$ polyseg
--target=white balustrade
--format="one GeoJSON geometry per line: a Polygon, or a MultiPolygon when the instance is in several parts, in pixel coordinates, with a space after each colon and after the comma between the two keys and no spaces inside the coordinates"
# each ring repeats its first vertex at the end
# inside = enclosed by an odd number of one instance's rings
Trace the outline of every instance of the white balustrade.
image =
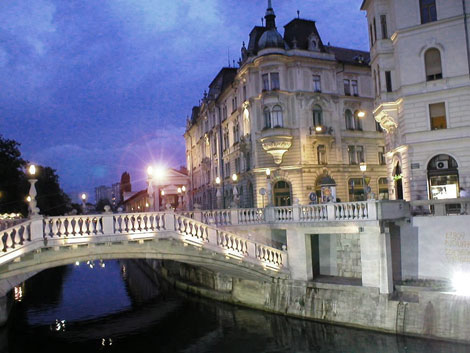
{"type": "Polygon", "coordinates": [[[310,222],[323,221],[327,221],[328,219],[327,205],[323,205],[322,204],[318,205],[300,206],[300,212],[299,217],[301,222],[310,222]]]}
{"type": "Polygon", "coordinates": [[[209,241],[208,232],[208,226],[205,224],[183,216],[175,215],[175,230],[193,242],[201,244],[209,241]]]}
{"type": "Polygon", "coordinates": [[[224,226],[228,225],[232,225],[231,211],[227,209],[222,209],[218,210],[214,210],[206,211],[202,212],[202,222],[209,224],[221,225],[224,226]]]}
{"type": "Polygon", "coordinates": [[[358,202],[341,203],[327,204],[329,205],[333,205],[334,209],[335,220],[369,220],[368,214],[369,216],[368,209],[368,202],[364,201],[358,202]]]}
{"type": "Polygon", "coordinates": [[[164,213],[154,213],[148,212],[146,213],[141,213],[119,214],[113,216],[114,226],[114,232],[117,234],[140,233],[144,233],[155,232],[165,229],[164,213]]]}
{"type": "Polygon", "coordinates": [[[224,253],[228,256],[236,257],[241,258],[248,254],[248,240],[234,234],[222,231],[217,231],[217,244],[224,249],[224,253]]]}
{"type": "Polygon", "coordinates": [[[31,241],[31,220],[23,223],[16,225],[10,228],[0,231],[1,250],[4,252],[8,252],[10,250],[21,246],[27,242],[31,241]]]}
{"type": "Polygon", "coordinates": [[[240,224],[251,224],[264,223],[265,221],[265,216],[264,209],[262,208],[246,208],[242,209],[238,209],[238,220],[240,224]]]}
{"type": "Polygon", "coordinates": [[[293,213],[293,207],[274,207],[274,221],[277,222],[289,222],[294,220],[293,213]]]}
{"type": "Polygon", "coordinates": [[[61,237],[72,237],[87,236],[100,235],[104,234],[103,227],[103,216],[99,215],[82,215],[78,216],[67,216],[44,218],[44,235],[52,238],[61,237]]]}
{"type": "Polygon", "coordinates": [[[260,260],[265,266],[274,268],[278,268],[278,269],[282,267],[284,262],[283,259],[283,255],[282,251],[273,248],[258,244],[256,244],[256,258],[260,260]]]}

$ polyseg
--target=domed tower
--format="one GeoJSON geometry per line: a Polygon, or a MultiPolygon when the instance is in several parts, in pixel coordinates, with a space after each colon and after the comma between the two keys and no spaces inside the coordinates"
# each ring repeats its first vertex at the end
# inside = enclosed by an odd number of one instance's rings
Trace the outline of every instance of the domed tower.
{"type": "Polygon", "coordinates": [[[258,42],[258,46],[259,50],[267,48],[280,48],[285,49],[286,45],[282,37],[276,28],[275,19],[275,14],[273,9],[271,0],[268,0],[268,7],[266,11],[265,17],[266,23],[266,29],[260,38],[258,42]]]}

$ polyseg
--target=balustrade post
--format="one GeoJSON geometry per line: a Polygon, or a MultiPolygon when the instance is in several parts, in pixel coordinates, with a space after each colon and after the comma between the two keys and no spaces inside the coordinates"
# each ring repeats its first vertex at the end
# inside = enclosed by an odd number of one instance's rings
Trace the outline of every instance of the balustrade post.
{"type": "Polygon", "coordinates": [[[175,221],[175,217],[178,216],[174,213],[167,213],[167,212],[163,214],[164,220],[164,224],[165,230],[171,230],[169,231],[175,230],[175,231],[177,230],[175,221]]]}
{"type": "Polygon", "coordinates": [[[265,219],[266,223],[271,223],[275,222],[275,211],[273,207],[269,206],[268,205],[265,209],[265,219]]]}
{"type": "Polygon", "coordinates": [[[446,207],[445,203],[438,203],[434,204],[434,215],[437,216],[445,216],[446,214],[446,207]]]}
{"type": "Polygon", "coordinates": [[[372,199],[367,201],[367,205],[368,219],[371,220],[377,220],[378,213],[377,210],[377,201],[372,199]]]}
{"type": "Polygon", "coordinates": [[[44,218],[42,217],[34,217],[31,222],[30,226],[31,238],[32,243],[36,240],[43,240],[44,238],[44,218]]]}
{"type": "Polygon", "coordinates": [[[217,245],[217,230],[211,227],[210,226],[207,230],[208,234],[208,240],[209,244],[213,245],[217,245]]]}
{"type": "Polygon", "coordinates": [[[300,221],[300,212],[301,206],[297,203],[298,204],[294,204],[292,213],[293,221],[298,222],[300,221]]]}
{"type": "Polygon", "coordinates": [[[238,208],[231,208],[230,210],[229,208],[230,216],[230,221],[231,225],[238,225],[239,223],[238,212],[238,208]]]}
{"type": "Polygon", "coordinates": [[[335,204],[333,203],[328,203],[326,204],[327,212],[327,220],[332,221],[334,221],[336,219],[335,210],[335,204]]]}
{"type": "Polygon", "coordinates": [[[111,213],[105,212],[103,215],[102,221],[103,223],[103,234],[106,235],[110,235],[114,234],[114,215],[111,213]]]}
{"type": "Polygon", "coordinates": [[[247,257],[254,259],[256,259],[256,245],[253,241],[249,240],[247,242],[247,257]]]}

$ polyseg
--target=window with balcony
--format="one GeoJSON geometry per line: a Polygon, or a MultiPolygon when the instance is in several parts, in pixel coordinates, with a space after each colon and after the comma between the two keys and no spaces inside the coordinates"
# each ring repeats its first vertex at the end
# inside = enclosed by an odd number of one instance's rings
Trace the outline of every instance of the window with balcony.
{"type": "Polygon", "coordinates": [[[434,104],[430,104],[429,106],[430,120],[431,130],[444,129],[448,128],[447,127],[446,118],[446,112],[445,103],[438,103],[434,104]]]}
{"type": "Polygon", "coordinates": [[[313,75],[313,88],[314,92],[321,92],[321,79],[320,75],[313,75]]]}
{"type": "Polygon", "coordinates": [[[323,124],[323,116],[322,108],[318,105],[314,105],[313,110],[313,126],[315,127],[324,125],[323,124]]]}
{"type": "Polygon", "coordinates": [[[318,164],[326,165],[327,163],[327,154],[325,145],[318,145],[317,150],[317,154],[318,164]]]}
{"type": "Polygon", "coordinates": [[[436,2],[435,0],[420,0],[421,24],[422,23],[423,24],[435,21],[437,21],[437,17],[436,2]]]}
{"type": "Polygon", "coordinates": [[[441,55],[439,50],[435,48],[430,48],[425,53],[425,62],[426,80],[429,81],[435,80],[442,79],[442,70],[441,55]]]}
{"type": "Polygon", "coordinates": [[[240,138],[240,132],[238,120],[234,122],[233,130],[234,144],[239,142],[240,138]]]}
{"type": "Polygon", "coordinates": [[[264,117],[264,127],[266,128],[270,128],[272,127],[271,122],[271,113],[269,109],[267,108],[265,108],[263,113],[264,117]]]}

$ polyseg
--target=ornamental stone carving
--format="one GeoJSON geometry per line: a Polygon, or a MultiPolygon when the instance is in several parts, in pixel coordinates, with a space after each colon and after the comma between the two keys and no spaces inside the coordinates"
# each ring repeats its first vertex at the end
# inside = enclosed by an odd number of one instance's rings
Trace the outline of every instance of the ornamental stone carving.
{"type": "Polygon", "coordinates": [[[262,132],[262,136],[260,140],[261,144],[263,148],[267,153],[271,154],[276,164],[280,165],[282,162],[283,155],[289,150],[292,145],[292,140],[293,138],[289,129],[281,128],[276,128],[274,129],[268,129],[262,132]]]}

